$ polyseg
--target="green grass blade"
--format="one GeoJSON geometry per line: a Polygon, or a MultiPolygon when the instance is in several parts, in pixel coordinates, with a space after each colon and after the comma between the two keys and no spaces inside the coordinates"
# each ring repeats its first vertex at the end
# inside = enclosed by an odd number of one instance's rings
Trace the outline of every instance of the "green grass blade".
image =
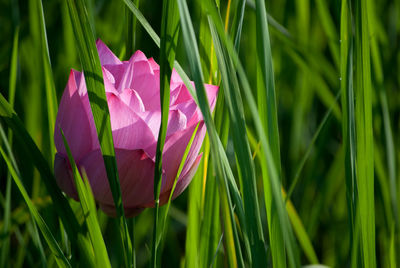
{"type": "MultiPolygon", "coordinates": [[[[84,254],[84,252],[91,252],[86,248],[87,244],[81,233],[81,229],[71,208],[67,200],[61,192],[51,171],[44,157],[24,127],[21,121],[18,117],[15,112],[0,93],[0,117],[12,131],[17,141],[27,153],[28,158],[36,167],[41,175],[41,178],[45,185],[49,194],[50,194],[55,210],[62,221],[69,237],[73,245],[77,247],[82,254],[78,254],[86,264],[87,262],[90,268],[93,261],[90,254],[84,254]]],[[[3,137],[4,142],[7,140],[3,137]]]]}
{"type": "MultiPolygon", "coordinates": [[[[57,263],[59,267],[71,267],[69,262],[64,255],[58,244],[47,225],[30,199],[28,194],[20,178],[19,172],[17,171],[9,157],[4,150],[3,147],[0,147],[0,152],[3,158],[7,165],[9,171],[12,177],[24,199],[27,205],[32,216],[38,225],[51,251],[56,258],[57,263]]],[[[6,141],[3,137],[3,142],[7,142],[6,141]]]]}
{"type": "Polygon", "coordinates": [[[256,188],[256,177],[249,142],[246,136],[241,133],[245,129],[244,110],[237,78],[232,62],[227,56],[227,52],[222,48],[214,26],[213,21],[209,20],[211,31],[213,38],[224,90],[225,96],[225,100],[229,109],[230,117],[232,124],[233,139],[237,160],[240,163],[239,168],[240,175],[242,179],[242,193],[245,211],[246,225],[242,227],[244,233],[249,233],[249,237],[251,249],[251,263],[257,267],[266,266],[266,254],[263,235],[261,225],[260,212],[256,188]],[[249,228],[247,231],[245,227],[249,228]]]}
{"type": "Polygon", "coordinates": [[[396,180],[397,176],[396,166],[395,145],[393,137],[393,130],[391,124],[387,94],[387,91],[384,85],[384,72],[382,67],[381,58],[379,50],[378,39],[375,35],[379,30],[378,24],[379,22],[376,17],[372,1],[368,1],[368,8],[369,30],[371,38],[370,42],[372,63],[373,67],[373,74],[375,78],[375,83],[379,96],[380,105],[382,110],[382,114],[385,138],[386,151],[387,167],[389,176],[390,188],[390,198],[394,217],[397,228],[399,228],[399,210],[397,192],[397,184],[396,180]]]}
{"type": "Polygon", "coordinates": [[[159,197],[161,189],[162,175],[162,159],[164,144],[166,137],[169,113],[170,91],[170,79],[175,58],[176,49],[179,33],[179,17],[178,8],[175,0],[167,0],[163,2],[161,29],[160,58],[160,91],[161,113],[161,123],[157,142],[155,168],[154,173],[154,196],[155,204],[153,230],[153,237],[152,252],[151,267],[157,267],[157,255],[158,243],[157,239],[159,215],[159,197]]]}
{"type": "Polygon", "coordinates": [[[226,237],[231,238],[228,248],[229,252],[228,253],[230,265],[238,265],[243,268],[244,264],[234,219],[232,205],[229,193],[228,184],[226,176],[227,169],[230,169],[229,166],[224,166],[221,160],[222,155],[225,155],[224,149],[220,150],[222,145],[217,135],[212,118],[204,85],[204,80],[199,57],[199,53],[193,27],[186,2],[182,0],[178,0],[178,4],[181,21],[181,26],[185,48],[189,61],[190,67],[194,76],[194,80],[196,87],[196,91],[198,102],[200,108],[209,134],[214,166],[219,180],[223,179],[223,180],[220,188],[223,208],[224,222],[227,228],[225,230],[230,232],[226,234],[226,237]],[[233,247],[235,250],[235,255],[230,254],[233,247]]]}
{"type": "MultiPolygon", "coordinates": [[[[127,0],[122,0],[126,5],[132,12],[140,23],[158,47],[160,47],[160,38],[140,11],[131,1],[127,0]]],[[[174,66],[179,75],[182,79],[185,85],[188,89],[196,103],[198,104],[198,102],[195,90],[189,78],[177,61],[175,61],[174,66]]]]}
{"type": "MultiPolygon", "coordinates": [[[[276,167],[279,178],[281,171],[280,148],[276,101],[275,93],[274,76],[272,62],[272,56],[271,51],[265,2],[261,0],[256,0],[256,10],[257,50],[257,71],[261,78],[257,82],[257,89],[258,109],[260,114],[260,118],[266,133],[276,167]]],[[[282,232],[280,229],[279,220],[274,210],[274,201],[268,197],[265,199],[269,229],[272,258],[274,266],[278,267],[282,267],[286,266],[285,247],[283,240],[282,232]]]]}
{"type": "Polygon", "coordinates": [[[69,146],[62,130],[60,129],[65,147],[67,152],[68,157],[77,191],[79,197],[80,203],[85,219],[89,234],[93,248],[96,262],[97,265],[103,267],[111,267],[106,248],[100,228],[97,218],[97,214],[95,202],[87,177],[85,175],[82,177],[86,178],[83,180],[79,172],[69,146]]]}
{"type": "Polygon", "coordinates": [[[370,44],[369,27],[367,7],[367,0],[357,0],[355,6],[355,69],[354,78],[355,97],[355,116],[357,155],[356,167],[357,175],[358,196],[359,200],[358,207],[358,213],[360,218],[361,234],[361,249],[363,257],[363,263],[365,267],[376,267],[375,237],[375,221],[374,198],[374,179],[373,148],[374,144],[372,124],[372,92],[371,81],[370,58],[370,44]]]}
{"type": "MultiPolygon", "coordinates": [[[[11,199],[11,193],[12,181],[11,174],[8,172],[7,177],[5,196],[4,212],[3,223],[2,235],[6,236],[1,244],[0,267],[5,267],[7,258],[9,253],[10,239],[10,221],[11,199]]],[[[19,27],[16,27],[14,34],[13,45],[10,68],[9,81],[9,100],[11,107],[14,107],[15,97],[17,78],[18,62],[19,32],[19,27]]],[[[8,140],[10,147],[12,144],[12,133],[13,132],[9,131],[8,136],[8,140]]]]}
{"type": "Polygon", "coordinates": [[[348,211],[349,211],[350,231],[350,242],[352,248],[355,241],[353,241],[358,239],[355,235],[355,214],[357,198],[356,162],[356,149],[355,132],[354,101],[353,78],[352,72],[353,66],[353,38],[351,34],[352,16],[349,4],[346,0],[343,0],[341,8],[341,31],[340,36],[341,40],[341,62],[341,98],[343,114],[342,121],[343,142],[345,154],[346,191],[348,211]]]}
{"type": "MultiPolygon", "coordinates": [[[[134,17],[132,13],[128,7],[125,7],[125,11],[126,31],[126,37],[125,48],[126,46],[125,53],[125,58],[129,58],[135,52],[136,42],[136,27],[137,21],[136,17],[134,17]]],[[[139,8],[139,0],[135,0],[135,6],[139,8]]]]}
{"type": "Polygon", "coordinates": [[[122,242],[124,250],[125,266],[131,266],[132,262],[132,247],[130,239],[122,201],[121,189],[119,182],[118,173],[111,128],[110,118],[104,86],[100,61],[95,44],[95,41],[85,4],[83,0],[68,0],[69,13],[72,24],[84,74],[91,108],[105,165],[108,179],[111,191],[117,212],[122,242]]]}
{"type": "Polygon", "coordinates": [[[48,121],[49,140],[51,160],[50,163],[54,161],[55,150],[54,139],[53,141],[57,109],[58,105],[57,100],[50,59],[48,44],[47,39],[45,22],[43,8],[41,0],[36,0],[36,6],[39,20],[38,24],[39,28],[40,44],[42,60],[44,80],[45,84],[46,96],[47,109],[48,121]]]}
{"type": "MultiPolygon", "coordinates": [[[[299,266],[299,259],[296,245],[283,200],[280,187],[280,182],[273,158],[265,132],[263,130],[262,124],[259,116],[256,103],[252,94],[251,88],[237,54],[232,43],[226,38],[222,24],[218,20],[218,14],[214,8],[209,8],[210,15],[213,19],[218,33],[223,45],[226,47],[231,58],[237,69],[242,88],[247,101],[249,105],[248,106],[254,122],[259,137],[261,141],[262,149],[265,156],[262,163],[266,163],[268,168],[268,175],[269,181],[270,182],[264,183],[265,188],[271,186],[271,197],[275,198],[276,211],[279,218],[279,224],[282,230],[282,234],[284,238],[289,259],[289,263],[293,266],[299,266]]],[[[204,6],[207,8],[212,6],[204,6]]]]}
{"type": "Polygon", "coordinates": [[[158,244],[160,243],[159,239],[160,240],[163,234],[167,219],[169,210],[176,185],[182,171],[187,158],[187,156],[190,150],[195,136],[197,132],[198,128],[198,124],[193,132],[192,136],[188,143],[183,155],[172,187],[170,193],[169,198],[164,211],[164,215],[161,218],[161,227],[162,227],[159,235],[157,236],[159,237],[157,243],[158,244]]]}

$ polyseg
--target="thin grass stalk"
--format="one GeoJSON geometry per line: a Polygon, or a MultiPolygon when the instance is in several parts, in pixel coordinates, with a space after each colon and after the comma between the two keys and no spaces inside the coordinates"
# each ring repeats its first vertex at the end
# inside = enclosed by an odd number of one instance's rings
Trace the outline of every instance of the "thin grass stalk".
{"type": "Polygon", "coordinates": [[[125,266],[131,267],[132,263],[132,245],[130,240],[129,233],[124,210],[117,166],[115,155],[112,133],[111,128],[110,118],[102,75],[102,69],[95,44],[94,36],[86,6],[83,0],[67,0],[70,18],[71,20],[84,74],[91,108],[101,149],[109,183],[117,214],[122,245],[124,249],[124,256],[125,266]]]}
{"type": "Polygon", "coordinates": [[[38,15],[39,23],[38,21],[40,40],[40,44],[43,68],[43,72],[45,85],[47,109],[49,138],[50,154],[50,163],[54,162],[55,148],[54,142],[52,138],[54,135],[55,124],[58,104],[57,105],[57,100],[54,81],[49,52],[44,14],[42,2],[41,0],[36,0],[36,4],[38,15]]]}
{"type": "Polygon", "coordinates": [[[248,105],[256,127],[261,143],[263,151],[266,157],[265,161],[268,167],[268,175],[270,179],[270,183],[272,195],[276,202],[276,206],[282,228],[285,232],[282,233],[286,243],[285,243],[288,254],[289,264],[293,267],[299,266],[300,264],[297,248],[290,225],[287,213],[285,209],[283,200],[280,188],[280,184],[273,158],[265,133],[262,129],[262,124],[257,110],[257,106],[255,101],[248,81],[243,68],[235,51],[234,46],[226,37],[223,27],[215,8],[209,5],[204,5],[208,10],[214,22],[220,38],[223,44],[227,49],[237,69],[242,88],[247,97],[248,105]]]}
{"type": "Polygon", "coordinates": [[[242,226],[242,232],[244,236],[249,236],[251,249],[250,250],[251,254],[249,262],[255,266],[266,266],[266,255],[259,211],[258,196],[257,198],[255,171],[247,136],[241,134],[244,128],[245,130],[244,110],[239,90],[239,86],[232,62],[227,56],[226,50],[222,48],[215,29],[211,21],[209,20],[211,31],[213,38],[224,89],[226,103],[228,107],[232,124],[232,130],[234,143],[239,169],[239,173],[241,176],[243,190],[242,192],[244,205],[246,216],[246,224],[242,226]]]}
{"type": "Polygon", "coordinates": [[[375,216],[374,193],[374,179],[373,148],[374,144],[372,124],[372,93],[370,63],[370,42],[367,0],[357,0],[355,4],[355,71],[354,75],[355,101],[355,110],[356,142],[357,158],[356,165],[358,194],[359,202],[357,208],[360,219],[361,248],[363,264],[366,267],[376,267],[375,236],[375,216]]]}
{"type": "MultiPolygon", "coordinates": [[[[188,10],[186,2],[183,0],[178,0],[179,11],[181,18],[181,25],[184,43],[192,72],[194,76],[194,80],[196,87],[196,94],[198,99],[198,103],[202,113],[209,134],[212,153],[215,156],[213,161],[218,180],[222,180],[220,190],[221,197],[223,197],[223,204],[226,208],[223,213],[226,221],[225,224],[230,224],[229,231],[232,232],[232,236],[227,236],[233,238],[233,242],[235,250],[235,256],[229,255],[231,261],[235,261],[239,267],[243,267],[244,265],[233,214],[232,202],[230,197],[226,172],[230,170],[229,165],[224,168],[225,166],[221,161],[220,155],[221,156],[226,154],[219,149],[223,146],[218,138],[212,118],[208,102],[204,85],[204,80],[199,58],[199,54],[196,39],[194,33],[193,27],[188,10]]],[[[229,249],[232,249],[232,244],[231,242],[229,249]]]]}
{"type": "Polygon", "coordinates": [[[179,32],[179,21],[178,8],[175,0],[167,0],[163,2],[161,30],[160,55],[160,91],[161,113],[161,123],[157,142],[155,168],[154,173],[154,196],[155,204],[153,228],[153,239],[152,250],[151,267],[157,267],[157,254],[158,244],[157,237],[159,225],[159,199],[163,174],[162,169],[162,159],[164,144],[166,137],[168,123],[170,94],[170,79],[175,58],[175,54],[179,32]]]}

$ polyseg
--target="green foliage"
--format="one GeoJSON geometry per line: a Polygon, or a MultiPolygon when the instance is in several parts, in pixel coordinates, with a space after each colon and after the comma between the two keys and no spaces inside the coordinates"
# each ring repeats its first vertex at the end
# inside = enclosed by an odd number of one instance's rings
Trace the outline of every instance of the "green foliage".
{"type": "MultiPolygon", "coordinates": [[[[32,0],[25,6],[14,0],[0,2],[1,45],[0,50],[0,216],[0,267],[184,267],[395,267],[399,265],[400,231],[399,133],[400,95],[399,1],[382,0],[300,1],[227,0],[107,1],[80,0],[50,1],[32,0]],[[145,210],[133,219],[125,220],[111,129],[100,63],[95,44],[98,37],[125,61],[138,49],[159,63],[162,118],[155,160],[154,193],[155,208],[145,210]],[[97,209],[85,171],[80,169],[73,160],[65,140],[79,201],[66,197],[57,186],[52,167],[55,153],[54,134],[57,105],[66,83],[70,68],[84,71],[93,116],[118,216],[114,220],[97,209]],[[201,110],[207,132],[202,148],[202,159],[190,186],[179,198],[172,200],[173,190],[165,207],[158,206],[162,175],[162,154],[167,128],[170,78],[173,67],[178,72],[201,110]],[[204,83],[218,85],[220,89],[214,113],[210,111],[204,83]],[[101,122],[105,122],[104,131],[100,131],[101,122]]],[[[182,158],[174,188],[194,138],[194,133],[182,158]]]]}

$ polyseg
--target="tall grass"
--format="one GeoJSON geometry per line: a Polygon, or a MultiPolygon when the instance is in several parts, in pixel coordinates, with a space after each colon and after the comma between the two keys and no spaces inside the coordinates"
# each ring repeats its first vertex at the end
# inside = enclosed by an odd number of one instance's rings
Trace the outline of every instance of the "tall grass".
{"type": "MultiPolygon", "coordinates": [[[[400,239],[399,230],[399,116],[400,2],[361,0],[281,2],[232,0],[102,1],[81,0],[51,1],[32,0],[26,7],[13,0],[0,3],[0,24],[2,28],[0,55],[0,179],[0,267],[46,266],[77,267],[276,267],[298,267],[302,265],[319,264],[334,267],[396,267],[399,262],[400,239]],[[154,193],[155,208],[146,209],[132,220],[125,218],[100,63],[94,43],[98,37],[122,60],[129,59],[134,50],[139,49],[159,63],[162,117],[155,160],[154,193]],[[55,153],[53,135],[58,103],[71,68],[84,71],[92,111],[117,213],[117,218],[110,218],[97,208],[85,172],[79,171],[68,148],[69,157],[80,202],[67,198],[56,185],[52,167],[55,153]],[[177,200],[169,200],[166,206],[159,207],[162,167],[162,152],[167,130],[170,78],[173,67],[179,73],[202,112],[207,132],[201,151],[203,155],[196,174],[187,190],[177,200]],[[217,84],[220,88],[215,111],[210,110],[204,83],[217,84]]],[[[194,133],[181,162],[175,184],[194,138],[194,133]]]]}

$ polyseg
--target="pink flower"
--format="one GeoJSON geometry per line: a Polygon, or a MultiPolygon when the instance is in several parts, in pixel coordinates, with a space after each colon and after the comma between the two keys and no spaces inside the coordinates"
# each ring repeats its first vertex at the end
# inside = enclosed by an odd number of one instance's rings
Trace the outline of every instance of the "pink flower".
{"type": "MultiPolygon", "coordinates": [[[[160,122],[160,105],[159,66],[152,58],[148,59],[141,51],[137,51],[129,60],[121,62],[109,49],[105,44],[98,40],[96,44],[101,62],[108,105],[110,113],[112,131],[123,201],[126,215],[131,216],[138,215],[144,208],[154,206],[153,194],[155,154],[160,122]]],[[[103,210],[110,215],[116,215],[115,208],[106,173],[91,111],[83,73],[71,69],[69,80],[61,100],[57,116],[55,133],[54,137],[57,150],[54,165],[54,171],[58,185],[68,196],[78,199],[67,155],[60,132],[59,127],[63,130],[78,168],[84,168],[88,176],[95,198],[103,210]]],[[[163,175],[160,199],[161,205],[167,201],[184,152],[195,128],[200,124],[177,184],[173,197],[177,197],[187,187],[196,171],[201,158],[200,149],[206,130],[200,110],[197,106],[175,69],[172,74],[170,88],[170,106],[167,133],[163,154],[163,175]]],[[[218,87],[211,85],[205,85],[211,109],[214,110],[218,87]]]]}

